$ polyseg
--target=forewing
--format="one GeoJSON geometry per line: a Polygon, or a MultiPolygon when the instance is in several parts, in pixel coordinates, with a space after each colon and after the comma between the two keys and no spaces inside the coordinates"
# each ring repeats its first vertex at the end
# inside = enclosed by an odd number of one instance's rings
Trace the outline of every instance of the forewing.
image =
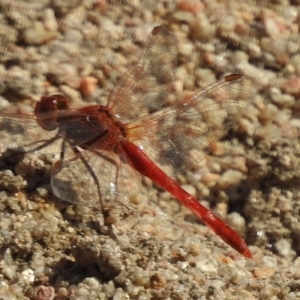
{"type": "Polygon", "coordinates": [[[108,105],[114,114],[119,117],[123,122],[127,122],[148,113],[150,111],[154,111],[163,106],[168,94],[168,88],[173,79],[173,71],[176,60],[177,51],[176,50],[176,38],[170,31],[163,27],[155,27],[149,40],[137,63],[132,66],[129,70],[116,84],[109,96],[109,101],[108,105]]]}
{"type": "Polygon", "coordinates": [[[27,111],[29,113],[25,113],[21,105],[8,111],[2,111],[0,114],[0,154],[9,149],[13,149],[22,152],[34,151],[35,149],[40,150],[43,148],[43,152],[52,153],[58,152],[61,150],[56,146],[59,146],[55,143],[49,143],[57,134],[57,130],[51,131],[46,131],[41,128],[37,123],[35,117],[27,111]]]}
{"type": "Polygon", "coordinates": [[[8,149],[13,149],[22,152],[31,152],[51,154],[61,153],[61,141],[63,137],[66,141],[74,147],[87,144],[95,139],[105,131],[105,129],[99,120],[98,113],[98,105],[77,109],[67,109],[59,110],[55,116],[61,121],[56,122],[51,111],[41,113],[36,117],[23,109],[20,105],[0,113],[0,154],[8,149]],[[56,128],[52,130],[44,130],[39,124],[57,124],[56,128]]]}

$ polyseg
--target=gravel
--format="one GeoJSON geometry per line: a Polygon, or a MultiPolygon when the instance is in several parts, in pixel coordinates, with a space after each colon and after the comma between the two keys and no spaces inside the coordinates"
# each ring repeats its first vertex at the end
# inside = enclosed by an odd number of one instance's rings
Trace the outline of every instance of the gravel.
{"type": "Polygon", "coordinates": [[[300,299],[300,250],[299,241],[300,185],[299,114],[300,78],[299,29],[300,11],[296,1],[237,1],[163,0],[109,1],[101,0],[65,1],[46,0],[18,1],[0,0],[0,109],[19,103],[21,109],[30,108],[45,94],[63,92],[74,105],[81,99],[87,103],[105,103],[108,93],[116,81],[127,69],[127,65],[135,61],[154,26],[165,25],[176,35],[178,42],[178,64],[175,74],[174,89],[178,97],[184,97],[229,73],[241,73],[249,77],[257,88],[257,95],[247,110],[240,117],[235,128],[219,142],[210,146],[211,155],[205,158],[194,173],[176,178],[182,186],[221,216],[224,220],[244,236],[253,255],[252,259],[246,259],[229,247],[207,227],[201,225],[179,205],[167,205],[172,198],[145,178],[141,192],[132,199],[133,205],[143,207],[135,211],[118,201],[114,204],[115,213],[110,217],[111,226],[103,226],[103,213],[99,207],[72,206],[57,199],[52,195],[48,178],[51,159],[47,155],[12,163],[9,168],[4,156],[4,145],[0,145],[3,156],[0,163],[0,299],[70,299],[74,300],[99,299],[300,299]]]}

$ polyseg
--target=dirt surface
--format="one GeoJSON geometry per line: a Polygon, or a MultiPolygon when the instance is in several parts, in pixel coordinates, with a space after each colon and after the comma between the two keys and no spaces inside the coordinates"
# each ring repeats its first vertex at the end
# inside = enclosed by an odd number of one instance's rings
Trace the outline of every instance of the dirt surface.
{"type": "MultiPolygon", "coordinates": [[[[183,187],[216,213],[244,237],[254,257],[247,259],[225,244],[219,237],[176,204],[168,205],[174,199],[145,178],[139,192],[128,205],[121,199],[109,205],[113,212],[106,221],[100,206],[73,205],[53,197],[49,176],[57,157],[54,152],[36,153],[28,156],[8,159],[7,147],[21,140],[18,127],[11,127],[11,141],[0,141],[0,299],[264,299],[300,299],[299,220],[300,201],[299,122],[300,69],[299,36],[300,12],[297,1],[199,1],[95,1],[58,1],[54,0],[18,1],[0,0],[0,110],[4,111],[18,104],[18,112],[29,111],[44,94],[63,93],[73,105],[80,102],[105,104],[110,91],[116,82],[139,56],[141,49],[147,47],[147,39],[154,26],[164,25],[176,36],[178,53],[173,88],[167,101],[171,102],[188,96],[227,74],[240,73],[249,77],[257,89],[256,95],[234,123],[234,127],[218,142],[211,145],[210,153],[189,176],[178,175],[176,179],[183,187]]],[[[22,125],[31,128],[25,121],[22,125]]]]}

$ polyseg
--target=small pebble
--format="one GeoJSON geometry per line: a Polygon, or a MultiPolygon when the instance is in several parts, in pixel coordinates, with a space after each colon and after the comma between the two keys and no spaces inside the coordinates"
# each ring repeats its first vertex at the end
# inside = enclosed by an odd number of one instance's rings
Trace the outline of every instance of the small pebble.
{"type": "Polygon", "coordinates": [[[55,293],[54,288],[50,286],[46,287],[47,286],[40,286],[37,291],[36,293],[35,300],[50,300],[54,299],[55,293]]]}
{"type": "Polygon", "coordinates": [[[94,77],[90,76],[85,76],[87,77],[82,78],[79,89],[80,89],[81,93],[85,96],[87,96],[92,95],[96,87],[97,81],[98,80],[94,77]]]}

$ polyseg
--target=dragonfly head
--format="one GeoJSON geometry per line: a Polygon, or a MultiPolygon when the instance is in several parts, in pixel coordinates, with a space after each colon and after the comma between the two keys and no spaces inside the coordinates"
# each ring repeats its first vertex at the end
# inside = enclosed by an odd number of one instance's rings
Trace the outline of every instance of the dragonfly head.
{"type": "Polygon", "coordinates": [[[68,109],[68,99],[64,96],[61,94],[52,94],[54,95],[46,96],[42,96],[41,100],[36,104],[34,112],[37,121],[40,126],[45,130],[50,131],[55,130],[58,126],[57,121],[56,123],[57,114],[58,110],[61,110],[68,109]]]}

